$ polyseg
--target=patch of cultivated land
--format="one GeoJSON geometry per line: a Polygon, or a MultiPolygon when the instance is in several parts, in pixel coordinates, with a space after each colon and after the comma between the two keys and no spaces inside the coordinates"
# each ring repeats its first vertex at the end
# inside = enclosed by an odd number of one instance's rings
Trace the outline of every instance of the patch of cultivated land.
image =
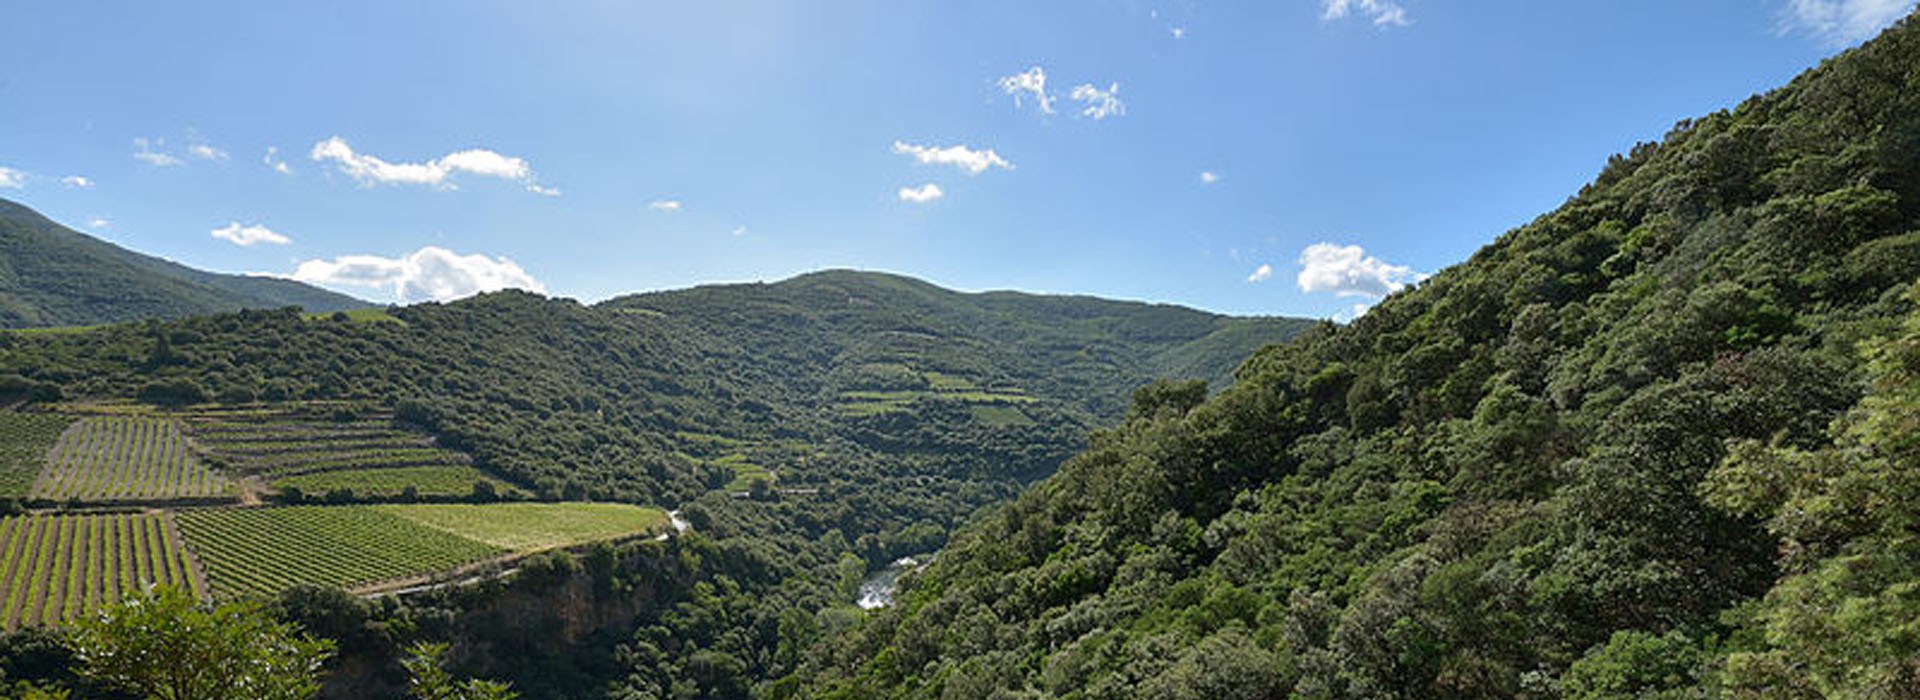
{"type": "Polygon", "coordinates": [[[345,490],[360,498],[390,498],[400,496],[411,486],[419,497],[463,497],[472,494],[477,483],[485,483],[492,486],[496,495],[517,492],[515,488],[470,466],[429,466],[424,467],[380,468],[317,472],[279,478],[270,483],[276,489],[298,488],[307,495],[317,496],[330,492],[345,490]]]}
{"type": "Polygon", "coordinates": [[[52,626],[75,621],[133,592],[155,583],[177,585],[202,594],[180,545],[168,532],[162,514],[13,515],[0,520],[0,618],[8,630],[31,626],[52,626]]]}
{"type": "Polygon", "coordinates": [[[46,464],[47,455],[62,433],[74,421],[71,417],[54,414],[0,412],[0,497],[26,497],[46,464]]]}
{"type": "Polygon", "coordinates": [[[502,556],[663,531],[669,518],[659,509],[622,504],[574,503],[512,503],[313,506],[181,510],[176,516],[188,544],[205,569],[209,585],[217,596],[271,595],[303,583],[348,588],[375,582],[431,574],[502,556]]]}
{"type": "Polygon", "coordinates": [[[455,567],[504,553],[499,549],[364,506],[296,506],[292,507],[186,510],[176,516],[187,541],[205,568],[209,583],[216,595],[231,596],[254,594],[270,595],[303,583],[341,587],[455,567]]]}
{"type": "Polygon", "coordinates": [[[177,421],[165,418],[138,416],[98,416],[79,419],[62,432],[46,459],[47,463],[31,490],[32,497],[59,500],[100,501],[131,501],[219,497],[231,493],[231,483],[196,457],[177,421]]]}
{"type": "Polygon", "coordinates": [[[562,547],[664,531],[669,521],[666,511],[656,508],[614,503],[511,503],[507,504],[437,504],[383,505],[374,507],[420,524],[505,549],[523,552],[562,547]]]}

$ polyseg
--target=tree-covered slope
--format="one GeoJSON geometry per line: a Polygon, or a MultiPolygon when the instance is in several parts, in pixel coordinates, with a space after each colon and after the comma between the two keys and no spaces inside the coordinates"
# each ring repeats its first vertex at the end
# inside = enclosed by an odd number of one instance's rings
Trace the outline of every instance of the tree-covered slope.
{"type": "Polygon", "coordinates": [[[1680,123],[1661,143],[1638,145],[1564,205],[1345,326],[1260,351],[1220,396],[1174,383],[1140,391],[1125,425],[1095,434],[1090,448],[1006,507],[957,533],[935,564],[907,581],[900,606],[817,648],[804,672],[775,685],[779,698],[1920,698],[1915,513],[1920,356],[1920,23],[1912,20],[1735,109],[1680,123]]]}
{"type": "Polygon", "coordinates": [[[0,198],[0,328],[17,328],[88,325],[158,318],[172,318],[248,308],[302,307],[316,313],[371,306],[354,298],[283,279],[210,273],[130,251],[55,223],[23,205],[0,198]]]}

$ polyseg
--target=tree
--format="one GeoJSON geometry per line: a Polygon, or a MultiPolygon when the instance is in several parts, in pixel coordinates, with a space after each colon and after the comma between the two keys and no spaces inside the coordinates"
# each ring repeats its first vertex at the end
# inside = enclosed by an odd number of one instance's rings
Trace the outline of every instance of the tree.
{"type": "Polygon", "coordinates": [[[187,591],[162,585],[145,594],[129,597],[76,628],[73,641],[84,677],[154,700],[302,700],[318,694],[320,667],[333,654],[333,643],[299,634],[295,626],[275,620],[256,603],[229,603],[210,608],[198,605],[187,591]]]}
{"type": "Polygon", "coordinates": [[[421,642],[408,648],[409,658],[401,661],[411,675],[410,686],[412,696],[420,700],[511,700],[519,696],[505,683],[480,679],[470,679],[457,683],[444,668],[444,658],[448,648],[446,644],[421,642]]]}

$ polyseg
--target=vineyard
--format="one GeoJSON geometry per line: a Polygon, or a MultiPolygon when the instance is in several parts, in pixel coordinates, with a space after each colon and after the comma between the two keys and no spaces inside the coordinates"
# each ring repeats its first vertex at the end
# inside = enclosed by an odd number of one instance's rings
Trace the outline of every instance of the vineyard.
{"type": "Polygon", "coordinates": [[[302,583],[341,587],[447,569],[504,553],[499,549],[366,506],[296,506],[271,508],[186,510],[176,515],[184,537],[204,567],[214,594],[222,596],[270,595],[302,583]]]}
{"type": "Polygon", "coordinates": [[[69,417],[51,414],[0,412],[0,497],[26,497],[45,465],[47,453],[72,421],[69,417]]]}
{"type": "Polygon", "coordinates": [[[457,497],[471,494],[477,482],[486,482],[498,495],[520,494],[520,490],[473,467],[466,455],[436,446],[430,436],[396,428],[389,415],[348,413],[327,418],[325,404],[276,409],[236,408],[204,409],[188,416],[188,431],[217,459],[242,474],[259,476],[276,489],[295,488],[314,497],[334,491],[350,491],[357,497],[396,497],[411,487],[417,495],[429,497],[457,497]]]}
{"type": "Polygon", "coordinates": [[[427,466],[388,469],[383,468],[307,473],[275,479],[270,484],[277,489],[296,488],[305,493],[315,495],[333,492],[347,491],[361,498],[391,498],[400,496],[410,488],[420,497],[463,497],[471,495],[477,483],[491,484],[496,494],[515,492],[514,488],[470,466],[427,466]]]}
{"type": "Polygon", "coordinates": [[[230,492],[230,482],[196,458],[176,420],[139,416],[97,416],[81,418],[63,431],[48,456],[46,465],[30,492],[34,498],[87,501],[121,501],[220,497],[230,492]]]}
{"type": "Polygon", "coordinates": [[[50,626],[71,622],[148,585],[158,583],[179,585],[203,594],[178,543],[168,535],[163,514],[15,515],[0,520],[0,603],[5,627],[10,630],[31,626],[50,626]]]}
{"type": "Polygon", "coordinates": [[[619,538],[664,530],[669,518],[661,509],[626,504],[606,503],[513,503],[509,504],[432,504],[375,506],[382,510],[423,525],[513,551],[524,552],[619,538]]]}

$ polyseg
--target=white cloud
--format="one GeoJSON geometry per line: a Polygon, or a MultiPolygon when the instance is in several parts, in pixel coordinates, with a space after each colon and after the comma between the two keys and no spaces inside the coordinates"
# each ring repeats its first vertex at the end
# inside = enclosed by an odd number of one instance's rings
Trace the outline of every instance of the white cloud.
{"type": "Polygon", "coordinates": [[[935,183],[928,183],[917,187],[903,187],[898,190],[898,198],[903,201],[919,204],[926,203],[942,198],[945,194],[935,183]]]}
{"type": "Polygon", "coordinates": [[[26,182],[27,176],[25,172],[16,169],[0,166],[0,188],[17,189],[23,188],[26,182]]]}
{"type": "Polygon", "coordinates": [[[250,248],[254,244],[266,244],[281,245],[292,244],[292,238],[287,238],[260,224],[251,224],[245,227],[237,221],[233,221],[213,230],[213,238],[250,248]]]}
{"type": "Polygon", "coordinates": [[[1407,26],[1412,23],[1404,8],[1391,0],[1323,0],[1323,19],[1328,21],[1341,19],[1356,14],[1370,18],[1373,25],[1382,28],[1407,26]]]}
{"type": "Polygon", "coordinates": [[[1005,93],[1014,97],[1016,108],[1021,106],[1022,94],[1031,95],[1043,114],[1054,114],[1052,105],[1053,99],[1046,91],[1046,75],[1042,67],[1036,65],[1021,73],[998,79],[997,84],[1005,93]]]}
{"type": "Polygon", "coordinates": [[[1100,120],[1125,113],[1125,105],[1117,98],[1118,84],[1113,82],[1107,90],[1101,90],[1090,84],[1076,86],[1070,94],[1071,98],[1086,105],[1081,112],[1082,116],[1100,120]]]}
{"type": "Polygon", "coordinates": [[[1376,257],[1370,256],[1358,245],[1338,245],[1322,242],[1305,247],[1299,258],[1300,270],[1296,283],[1303,292],[1330,292],[1342,297],[1381,298],[1427,277],[1406,266],[1389,264],[1376,257]]]}
{"type": "Polygon", "coordinates": [[[442,301],[511,288],[545,294],[545,288],[519,265],[506,257],[491,258],[483,254],[461,255],[443,248],[426,246],[410,254],[396,258],[368,255],[347,255],[328,260],[315,259],[301,262],[291,277],[299,281],[318,284],[391,290],[395,300],[405,303],[431,300],[442,301]]]}
{"type": "Polygon", "coordinates": [[[449,179],[460,173],[510,180],[521,183],[528,191],[547,196],[558,196],[560,191],[539,185],[526,160],[483,149],[470,149],[450,153],[440,158],[420,163],[390,162],[374,156],[357,152],[341,137],[335,136],[315,144],[310,153],[311,159],[321,162],[334,161],[338,168],[364,185],[383,184],[404,184],[427,185],[445,189],[457,189],[457,185],[449,179]]]}
{"type": "Polygon", "coordinates": [[[1873,37],[1886,27],[1912,11],[1915,5],[1914,0],[1789,0],[1784,12],[1782,29],[1803,31],[1833,45],[1846,45],[1873,37]]]}
{"type": "Polygon", "coordinates": [[[743,225],[740,225],[731,230],[731,235],[735,237],[740,237],[746,235],[748,231],[747,227],[743,225]]]}
{"type": "Polygon", "coordinates": [[[61,183],[69,188],[90,189],[94,187],[94,182],[89,178],[78,175],[71,175],[61,178],[61,183]]]}
{"type": "Polygon", "coordinates": [[[676,212],[682,210],[683,206],[681,202],[677,200],[665,199],[652,201],[648,205],[649,209],[657,211],[676,212]]]}
{"type": "Polygon", "coordinates": [[[1176,40],[1185,38],[1187,34],[1187,30],[1183,27],[1173,27],[1169,30],[1172,36],[1176,40]]]}
{"type": "Polygon", "coordinates": [[[195,144],[188,147],[188,154],[196,158],[203,160],[225,160],[229,157],[226,151],[206,144],[195,144]]]}
{"type": "Polygon", "coordinates": [[[1199,179],[1202,184],[1212,184],[1216,183],[1221,179],[1219,175],[1211,171],[1202,171],[1199,175],[1199,179]]]}
{"type": "Polygon", "coordinates": [[[155,167],[169,167],[181,165],[184,161],[175,156],[158,149],[164,149],[164,139],[135,138],[133,142],[136,149],[132,155],[136,159],[155,167]]]}
{"type": "Polygon", "coordinates": [[[231,222],[227,226],[211,230],[211,237],[231,242],[244,247],[249,247],[261,243],[284,245],[291,243],[291,239],[260,225],[243,225],[238,222],[231,222]]]}
{"type": "Polygon", "coordinates": [[[1271,278],[1274,271],[1272,265],[1263,263],[1253,270],[1246,280],[1250,283],[1258,283],[1263,282],[1271,278]]]}
{"type": "Polygon", "coordinates": [[[896,141],[892,147],[892,153],[913,156],[921,164],[952,165],[971,175],[979,175],[990,168],[1013,169],[1013,164],[1000,156],[993,150],[973,150],[961,144],[943,148],[929,146],[917,145],[896,141]]]}
{"type": "Polygon", "coordinates": [[[103,217],[97,217],[97,216],[90,219],[87,224],[89,228],[98,229],[102,229],[110,226],[110,221],[103,217]]]}
{"type": "Polygon", "coordinates": [[[290,165],[278,157],[278,149],[274,146],[269,146],[266,150],[261,162],[275,171],[284,174],[291,174],[292,172],[290,165]]]}

